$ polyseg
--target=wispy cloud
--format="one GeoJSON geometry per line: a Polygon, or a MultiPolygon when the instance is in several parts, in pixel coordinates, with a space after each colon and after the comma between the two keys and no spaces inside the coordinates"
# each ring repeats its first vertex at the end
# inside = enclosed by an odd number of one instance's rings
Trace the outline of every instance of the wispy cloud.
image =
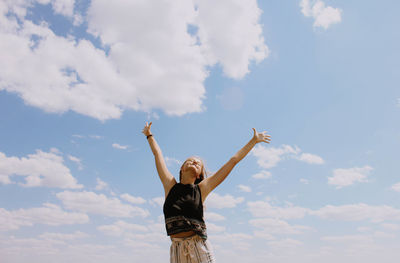
{"type": "Polygon", "coordinates": [[[397,183],[391,186],[391,189],[395,191],[400,192],[400,182],[397,183]]]}
{"type": "Polygon", "coordinates": [[[300,183],[305,184],[309,184],[309,180],[302,178],[298,181],[300,181],[300,183]]]}
{"type": "Polygon", "coordinates": [[[21,209],[10,211],[0,207],[0,231],[5,231],[18,229],[22,226],[31,226],[37,224],[43,224],[55,226],[64,225],[68,225],[83,224],[89,222],[89,217],[85,213],[75,212],[68,212],[63,210],[58,206],[54,204],[46,203],[41,207],[37,207],[25,209],[21,209]]]}
{"type": "Polygon", "coordinates": [[[216,233],[218,232],[222,232],[226,230],[226,227],[224,226],[217,225],[213,223],[207,223],[207,230],[210,232],[216,233]]]}
{"type": "Polygon", "coordinates": [[[319,156],[313,154],[307,153],[302,153],[302,154],[296,157],[295,158],[301,161],[311,164],[324,164],[324,160],[319,156]]]}
{"type": "Polygon", "coordinates": [[[112,236],[120,236],[132,233],[137,233],[137,232],[141,233],[149,231],[147,227],[142,225],[129,223],[128,223],[124,221],[120,220],[110,225],[102,225],[97,227],[97,229],[105,234],[112,236]]]}
{"type": "Polygon", "coordinates": [[[102,190],[108,188],[108,184],[99,178],[96,178],[96,185],[95,189],[98,190],[102,190]]]}
{"type": "Polygon", "coordinates": [[[304,218],[309,211],[309,209],[297,206],[290,205],[285,207],[274,206],[268,201],[264,201],[256,201],[248,202],[247,205],[249,212],[255,217],[267,217],[283,219],[297,219],[304,218]]]}
{"type": "Polygon", "coordinates": [[[81,160],[77,157],[70,155],[68,155],[68,159],[72,161],[73,162],[74,162],[78,165],[78,169],[81,170],[83,169],[83,166],[81,160]]]}
{"type": "Polygon", "coordinates": [[[163,206],[165,199],[165,197],[160,197],[162,196],[153,198],[150,200],[150,204],[161,207],[163,206]]]}
{"type": "Polygon", "coordinates": [[[116,149],[125,150],[129,148],[129,146],[125,145],[121,145],[117,143],[113,143],[112,146],[112,147],[116,149]]]}
{"type": "Polygon", "coordinates": [[[369,166],[366,166],[362,167],[357,167],[345,169],[336,169],[333,171],[333,175],[332,177],[328,177],[328,183],[332,185],[335,185],[337,189],[344,187],[352,185],[355,183],[360,182],[368,182],[368,177],[373,168],[369,166]]]}
{"type": "Polygon", "coordinates": [[[231,208],[236,207],[236,205],[241,203],[245,200],[244,199],[243,197],[235,197],[231,195],[227,194],[222,196],[216,193],[210,193],[206,200],[206,206],[209,208],[214,208],[218,209],[227,208],[231,208]]]}
{"type": "Polygon", "coordinates": [[[119,196],[124,200],[133,204],[142,204],[146,203],[146,200],[144,198],[140,197],[135,197],[129,194],[126,193],[119,196]]]}
{"type": "Polygon", "coordinates": [[[372,222],[382,222],[386,220],[400,220],[400,210],[387,205],[377,206],[373,206],[361,203],[357,204],[344,205],[338,206],[328,205],[317,210],[310,212],[310,214],[320,217],[324,219],[332,220],[347,221],[355,221],[368,220],[372,222]]]}
{"type": "Polygon", "coordinates": [[[269,239],[271,234],[280,234],[278,235],[285,234],[301,234],[305,231],[310,230],[311,228],[307,226],[295,225],[291,225],[287,222],[286,221],[274,218],[260,218],[256,219],[253,219],[249,221],[250,225],[258,229],[257,230],[256,236],[263,237],[263,236],[268,239],[269,239]],[[265,232],[268,235],[264,235],[265,232]]]}
{"type": "Polygon", "coordinates": [[[96,135],[89,135],[90,138],[99,140],[104,138],[104,136],[96,135]]]}
{"type": "Polygon", "coordinates": [[[252,178],[257,179],[267,179],[271,178],[272,174],[271,176],[271,172],[264,170],[260,171],[260,172],[253,175],[252,174],[252,178]]]}
{"type": "Polygon", "coordinates": [[[292,249],[303,245],[303,241],[302,243],[301,241],[289,238],[284,239],[280,240],[268,241],[267,244],[273,249],[285,249],[283,250],[292,249]]]}
{"type": "Polygon", "coordinates": [[[302,153],[302,150],[296,146],[282,145],[279,147],[270,147],[266,146],[258,145],[250,152],[257,158],[257,162],[260,167],[264,169],[269,169],[275,167],[280,162],[286,159],[294,159],[311,164],[323,164],[324,160],[319,156],[314,154],[306,153],[302,153]]]}
{"type": "Polygon", "coordinates": [[[240,190],[239,191],[243,192],[247,192],[248,193],[252,192],[252,191],[251,187],[245,185],[241,185],[241,184],[236,187],[240,190]]]}
{"type": "Polygon", "coordinates": [[[206,219],[210,221],[223,221],[227,219],[222,215],[214,212],[213,212],[206,211],[205,216],[206,219]]]}
{"type": "Polygon", "coordinates": [[[314,22],[313,27],[321,27],[327,29],[332,25],[341,22],[341,18],[342,10],[338,8],[334,8],[330,6],[325,6],[324,2],[320,0],[301,0],[300,4],[301,10],[304,16],[314,18],[314,22]]]}
{"type": "Polygon", "coordinates": [[[71,233],[54,233],[46,232],[40,235],[39,237],[42,239],[47,240],[62,241],[66,241],[78,239],[88,238],[89,236],[88,234],[78,231],[71,233]]]}
{"type": "Polygon", "coordinates": [[[296,155],[301,151],[298,147],[294,147],[287,145],[282,145],[282,146],[278,148],[274,147],[267,147],[260,145],[258,145],[253,149],[251,153],[257,158],[257,162],[259,166],[265,169],[268,169],[274,167],[286,156],[291,155],[296,155]]]}

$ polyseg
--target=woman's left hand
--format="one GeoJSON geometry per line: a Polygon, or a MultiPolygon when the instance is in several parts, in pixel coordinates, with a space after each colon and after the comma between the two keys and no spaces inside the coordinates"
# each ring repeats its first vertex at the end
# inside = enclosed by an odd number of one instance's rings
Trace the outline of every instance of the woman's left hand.
{"type": "Polygon", "coordinates": [[[261,142],[270,143],[271,139],[270,138],[271,136],[267,134],[266,135],[266,131],[259,133],[257,132],[255,128],[252,128],[254,132],[254,136],[252,137],[256,140],[256,144],[257,143],[261,142]]]}

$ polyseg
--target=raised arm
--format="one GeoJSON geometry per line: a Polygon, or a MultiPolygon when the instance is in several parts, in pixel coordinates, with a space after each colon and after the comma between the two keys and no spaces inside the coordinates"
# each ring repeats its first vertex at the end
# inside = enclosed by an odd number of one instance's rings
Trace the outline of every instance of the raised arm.
{"type": "Polygon", "coordinates": [[[204,202],[209,193],[213,190],[222,182],[223,182],[235,166],[238,163],[246,156],[257,143],[261,142],[270,143],[270,136],[263,132],[259,133],[253,128],[254,135],[250,141],[242,148],[226,163],[212,176],[205,179],[199,184],[202,192],[202,198],[204,202]]]}
{"type": "Polygon", "coordinates": [[[142,132],[147,138],[150,147],[155,158],[155,161],[158,174],[161,181],[163,185],[165,191],[165,195],[167,195],[169,191],[176,182],[175,178],[173,176],[169,171],[167,168],[162,152],[150,130],[151,128],[152,123],[151,121],[149,125],[146,121],[146,124],[142,131],[142,132]]]}

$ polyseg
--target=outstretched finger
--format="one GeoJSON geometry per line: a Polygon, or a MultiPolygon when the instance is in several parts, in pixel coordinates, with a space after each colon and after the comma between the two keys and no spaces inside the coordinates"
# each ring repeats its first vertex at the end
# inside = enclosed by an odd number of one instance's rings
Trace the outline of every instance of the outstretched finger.
{"type": "Polygon", "coordinates": [[[147,126],[150,128],[152,124],[152,122],[149,122],[151,123],[147,126]]]}

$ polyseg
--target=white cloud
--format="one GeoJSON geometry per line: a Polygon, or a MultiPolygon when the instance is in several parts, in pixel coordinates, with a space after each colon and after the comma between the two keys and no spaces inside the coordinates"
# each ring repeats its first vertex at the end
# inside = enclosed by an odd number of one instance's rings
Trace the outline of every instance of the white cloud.
{"type": "Polygon", "coordinates": [[[207,224],[207,229],[208,233],[212,233],[221,232],[225,231],[226,227],[217,225],[209,222],[207,224]]]}
{"type": "Polygon", "coordinates": [[[357,231],[362,233],[366,233],[371,231],[371,228],[369,227],[357,227],[357,231]]]}
{"type": "Polygon", "coordinates": [[[74,8],[75,0],[52,0],[51,3],[52,3],[52,7],[55,12],[55,13],[60,14],[66,16],[73,17],[74,13],[74,8]]]}
{"type": "Polygon", "coordinates": [[[335,243],[344,244],[356,244],[369,243],[373,243],[373,239],[369,236],[365,235],[344,235],[340,236],[326,236],[321,238],[321,240],[335,243]]]}
{"type": "Polygon", "coordinates": [[[150,214],[147,210],[137,207],[126,204],[121,203],[120,199],[114,198],[109,198],[102,194],[97,194],[93,192],[77,192],[66,191],[55,194],[61,200],[66,208],[79,211],[111,217],[132,217],[137,216],[142,217],[146,217],[150,214]]]}
{"type": "Polygon", "coordinates": [[[251,242],[254,238],[254,236],[250,234],[240,233],[233,233],[222,232],[218,233],[214,233],[210,234],[210,237],[213,247],[217,247],[218,253],[222,253],[219,255],[223,255],[224,262],[248,262],[250,257],[246,258],[243,254],[244,251],[251,249],[253,246],[251,242]],[[234,252],[239,252],[237,254],[234,252]],[[240,257],[242,255],[242,260],[240,257]],[[239,261],[237,261],[239,257],[239,261]]]}
{"type": "MultiPolygon", "coordinates": [[[[287,145],[282,145],[278,148],[274,147],[270,147],[261,145],[257,145],[251,152],[257,159],[257,162],[260,167],[264,169],[269,169],[276,166],[280,162],[285,159],[296,159],[300,161],[306,162],[310,164],[323,164],[324,160],[320,157],[316,155],[308,153],[303,153],[299,147],[295,146],[294,147],[287,145]]],[[[261,177],[261,175],[258,176],[261,177]]]]}
{"type": "Polygon", "coordinates": [[[154,197],[156,198],[152,198],[150,201],[151,204],[161,207],[163,207],[164,201],[165,201],[165,197],[154,197]]]}
{"type": "Polygon", "coordinates": [[[146,200],[141,197],[135,197],[130,195],[126,193],[119,196],[124,200],[133,204],[142,204],[146,203],[146,200]]]}
{"type": "Polygon", "coordinates": [[[206,211],[205,216],[206,220],[209,221],[223,221],[227,219],[224,216],[214,212],[210,212],[206,211]]]}
{"type": "Polygon", "coordinates": [[[116,236],[121,236],[129,233],[142,232],[146,232],[149,230],[146,226],[135,224],[128,223],[120,220],[111,225],[104,225],[97,227],[97,229],[107,235],[116,236]]]}
{"type": "Polygon", "coordinates": [[[340,188],[351,185],[357,182],[368,182],[367,178],[370,173],[373,169],[373,168],[369,166],[366,166],[362,167],[357,167],[346,169],[336,169],[333,171],[333,175],[332,177],[328,177],[328,183],[336,186],[336,188],[340,188]]]}
{"type": "Polygon", "coordinates": [[[400,230],[400,225],[396,224],[386,223],[384,223],[380,225],[382,226],[382,227],[387,230],[394,231],[400,230]]]}
{"type": "Polygon", "coordinates": [[[250,240],[255,238],[252,235],[243,233],[225,233],[222,235],[217,235],[213,237],[213,239],[218,241],[219,242],[229,242],[243,240],[250,240]]]}
{"type": "Polygon", "coordinates": [[[251,60],[258,62],[267,57],[269,53],[268,47],[264,43],[264,39],[262,33],[262,28],[258,21],[263,10],[258,8],[256,0],[243,1],[237,0],[222,0],[218,1],[208,0],[194,0],[198,10],[197,16],[194,24],[198,26],[198,36],[200,40],[202,52],[206,54],[207,61],[212,64],[218,62],[222,65],[225,75],[235,78],[242,78],[245,74],[249,72],[248,67],[251,60]]]}
{"type": "Polygon", "coordinates": [[[252,191],[251,187],[245,185],[241,185],[241,184],[236,187],[238,187],[239,191],[244,192],[250,192],[252,191]]]}
{"type": "Polygon", "coordinates": [[[214,208],[218,209],[227,208],[231,208],[236,207],[236,205],[243,202],[245,198],[241,197],[236,198],[231,195],[227,194],[223,196],[220,195],[214,192],[210,193],[206,200],[206,204],[208,208],[214,208]]]}
{"type": "Polygon", "coordinates": [[[314,18],[314,22],[313,27],[321,27],[325,29],[329,28],[333,24],[341,22],[341,16],[342,10],[338,8],[334,8],[330,6],[325,6],[325,3],[320,0],[301,0],[300,4],[301,10],[304,16],[314,18]]]}
{"type": "Polygon", "coordinates": [[[291,225],[285,221],[273,218],[261,218],[257,219],[253,219],[249,221],[250,225],[258,229],[255,232],[255,236],[262,237],[266,234],[267,239],[270,239],[270,235],[275,234],[281,235],[282,234],[301,234],[305,231],[310,229],[310,228],[306,226],[296,225],[291,225]]]}
{"type": "Polygon", "coordinates": [[[21,209],[9,211],[0,207],[0,231],[5,231],[18,229],[22,226],[31,226],[35,224],[43,224],[55,226],[63,225],[78,224],[83,224],[89,222],[89,219],[87,215],[82,213],[70,212],[63,211],[59,206],[52,204],[46,203],[41,207],[25,209],[21,209]]]}
{"type": "Polygon", "coordinates": [[[83,167],[82,163],[80,159],[74,156],[70,155],[68,155],[68,159],[74,162],[78,165],[78,169],[81,170],[83,169],[83,167]]]}
{"type": "Polygon", "coordinates": [[[104,137],[105,136],[95,135],[89,135],[90,138],[95,139],[103,139],[104,137]]]}
{"type": "Polygon", "coordinates": [[[12,183],[9,176],[7,175],[0,175],[0,184],[10,184],[12,183]]]}
{"type": "Polygon", "coordinates": [[[17,94],[28,104],[42,109],[48,112],[62,113],[70,110],[101,120],[119,118],[124,110],[132,110],[149,112],[159,109],[170,115],[181,115],[204,110],[203,102],[205,95],[204,83],[210,66],[220,62],[226,75],[233,78],[241,78],[249,72],[249,65],[252,61],[261,62],[268,54],[268,49],[265,45],[259,20],[261,13],[256,1],[212,1],[191,1],[179,0],[166,2],[161,0],[149,1],[136,1],[115,0],[111,6],[107,0],[91,0],[86,18],[74,11],[74,0],[36,1],[8,1],[2,4],[0,35],[0,60],[8,66],[0,68],[0,89],[17,94]],[[71,28],[81,24],[84,19],[88,22],[88,32],[101,40],[104,50],[95,46],[89,41],[70,34],[66,37],[56,35],[49,26],[50,21],[36,25],[26,16],[28,8],[38,3],[43,4],[51,3],[54,13],[66,16],[72,23],[71,28]],[[188,32],[188,25],[198,28],[197,32],[188,32]],[[21,21],[20,25],[13,17],[14,13],[21,21]]]}
{"type": "Polygon", "coordinates": [[[295,155],[299,153],[300,149],[297,147],[294,148],[288,145],[283,145],[279,148],[271,147],[267,147],[260,145],[259,145],[252,149],[252,154],[258,159],[257,162],[259,166],[265,169],[268,169],[276,166],[282,159],[286,155],[294,154],[295,155]]]}
{"type": "Polygon", "coordinates": [[[77,183],[77,181],[71,174],[69,169],[64,165],[62,156],[60,156],[58,150],[53,150],[50,152],[44,152],[38,149],[35,154],[31,154],[26,157],[19,158],[17,157],[8,157],[3,153],[0,152],[0,173],[3,177],[3,181],[7,183],[12,176],[23,176],[25,180],[24,187],[37,187],[41,186],[48,187],[69,188],[73,189],[82,188],[83,186],[77,183]]]}
{"type": "Polygon", "coordinates": [[[253,175],[252,178],[257,179],[268,179],[272,177],[270,176],[272,176],[270,172],[265,170],[264,170],[260,171],[260,172],[253,175]]]}
{"type": "Polygon", "coordinates": [[[114,143],[113,142],[112,147],[116,149],[124,150],[128,149],[129,146],[125,145],[121,145],[116,143],[114,143]]]}
{"type": "Polygon", "coordinates": [[[377,238],[392,239],[396,238],[397,236],[397,235],[393,233],[389,233],[380,231],[375,231],[373,234],[374,237],[377,238]]]}
{"type": "MultiPolygon", "coordinates": [[[[26,104],[40,108],[48,112],[61,113],[70,110],[103,120],[110,118],[118,118],[121,114],[121,109],[114,104],[119,96],[129,96],[124,91],[130,86],[125,80],[121,79],[115,69],[108,60],[104,51],[97,49],[87,40],[76,41],[72,38],[66,38],[58,36],[44,23],[37,25],[28,20],[23,20],[20,25],[11,19],[3,17],[3,24],[0,31],[0,58],[8,67],[0,69],[0,77],[2,81],[0,89],[19,94],[26,104]],[[107,87],[119,87],[120,91],[113,94],[107,87]],[[24,74],[24,78],[19,78],[20,74],[24,74]],[[40,67],[36,65],[47,65],[40,67]]],[[[134,108],[138,106],[132,103],[129,108],[134,108]]]]}
{"type": "Polygon", "coordinates": [[[85,233],[78,231],[76,231],[76,232],[68,234],[69,233],[51,233],[47,232],[40,235],[39,237],[42,239],[56,241],[65,241],[70,240],[81,239],[89,237],[89,235],[85,233]]]}
{"type": "Polygon", "coordinates": [[[300,246],[304,244],[300,241],[288,238],[285,239],[281,240],[268,241],[267,244],[273,249],[292,249],[300,246]]]}
{"type": "Polygon", "coordinates": [[[324,160],[320,157],[316,155],[308,153],[302,153],[300,156],[296,157],[298,160],[303,161],[310,164],[324,164],[324,160]]]}
{"type": "Polygon", "coordinates": [[[267,201],[255,201],[253,202],[247,202],[247,207],[251,214],[255,217],[266,217],[284,219],[299,219],[304,217],[310,209],[296,206],[292,206],[282,207],[273,206],[267,201]]]}
{"type": "MultiPolygon", "coordinates": [[[[27,1],[25,0],[26,5],[31,5],[37,2],[43,5],[51,4],[53,11],[57,14],[58,14],[69,17],[73,17],[74,15],[74,8],[75,0],[29,0],[27,1]]],[[[18,2],[21,3],[21,1],[18,2]]]]}
{"type": "Polygon", "coordinates": [[[391,186],[391,189],[395,191],[400,192],[400,182],[398,183],[397,183],[391,186]]]}
{"type": "Polygon", "coordinates": [[[362,204],[356,204],[337,206],[328,205],[317,210],[308,212],[311,214],[319,217],[324,219],[346,221],[354,221],[369,220],[372,222],[381,222],[387,220],[400,220],[400,210],[387,205],[377,206],[373,206],[360,203],[362,204]]]}
{"type": "Polygon", "coordinates": [[[101,190],[108,188],[108,184],[99,178],[96,178],[96,185],[95,189],[100,191],[101,190]]]}

